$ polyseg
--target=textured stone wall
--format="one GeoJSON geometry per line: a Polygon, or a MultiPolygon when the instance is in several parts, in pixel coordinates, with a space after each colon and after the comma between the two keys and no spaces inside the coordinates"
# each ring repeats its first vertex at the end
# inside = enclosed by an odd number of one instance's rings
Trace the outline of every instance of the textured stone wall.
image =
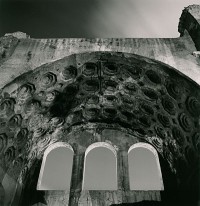
{"type": "MultiPolygon", "coordinates": [[[[11,54],[6,52],[7,58],[3,58],[4,63],[0,65],[1,76],[0,77],[0,85],[1,87],[8,83],[18,76],[28,71],[33,70],[43,64],[49,63],[69,55],[77,53],[100,51],[109,51],[124,52],[136,54],[151,58],[165,63],[175,68],[188,76],[198,83],[200,83],[199,72],[199,58],[193,56],[193,53],[196,49],[192,40],[188,35],[183,36],[185,37],[170,39],[124,39],[120,38],[116,39],[49,39],[17,39],[9,37],[13,42],[17,41],[17,44],[11,44],[15,49],[11,54]]],[[[3,37],[0,47],[4,47],[4,42],[7,37],[3,37]]]]}
{"type": "MultiPolygon", "coordinates": [[[[160,196],[155,192],[138,192],[130,191],[128,187],[127,166],[123,161],[127,161],[125,154],[132,145],[137,142],[148,142],[154,146],[165,163],[170,168],[169,173],[164,175],[164,185],[170,174],[176,176],[176,181],[171,182],[172,186],[177,184],[178,191],[188,192],[189,186],[192,192],[188,193],[188,198],[197,198],[195,182],[197,177],[199,152],[199,133],[200,97],[198,85],[176,70],[165,64],[140,56],[126,53],[104,52],[96,52],[73,55],[42,66],[19,77],[3,88],[1,92],[1,114],[0,125],[2,184],[5,190],[5,205],[9,205],[16,197],[15,193],[17,181],[22,189],[22,200],[18,199],[14,202],[21,201],[20,205],[32,205],[35,201],[48,200],[55,205],[60,198],[66,200],[61,193],[48,193],[44,194],[40,191],[36,191],[36,187],[39,173],[34,169],[36,160],[41,160],[44,150],[51,144],[58,141],[70,143],[75,152],[75,162],[69,199],[70,205],[82,205],[87,199],[93,205],[104,205],[134,202],[144,199],[159,200],[160,196]],[[81,192],[83,171],[84,153],[87,147],[91,144],[98,141],[102,142],[109,141],[118,148],[119,164],[124,167],[119,166],[119,189],[114,192],[81,192]],[[104,202],[102,197],[107,197],[104,202]]],[[[169,192],[170,186],[165,188],[165,192],[169,192]]],[[[37,168],[39,172],[40,164],[37,168]]]]}

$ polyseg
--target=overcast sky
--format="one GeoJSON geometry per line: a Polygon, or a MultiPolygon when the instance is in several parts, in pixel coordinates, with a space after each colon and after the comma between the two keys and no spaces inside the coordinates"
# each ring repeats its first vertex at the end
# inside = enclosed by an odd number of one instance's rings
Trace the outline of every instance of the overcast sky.
{"type": "Polygon", "coordinates": [[[55,190],[53,189],[61,190],[65,190],[70,188],[71,176],[72,171],[73,153],[69,148],[61,147],[59,147],[52,150],[51,151],[47,156],[44,169],[42,174],[41,183],[39,187],[40,190],[55,190]]]}
{"type": "Polygon", "coordinates": [[[2,36],[6,33],[18,31],[26,32],[28,34],[33,38],[46,38],[79,37],[130,37],[134,38],[139,37],[149,38],[160,37],[178,37],[178,21],[184,7],[193,4],[200,4],[200,0],[0,0],[0,36],[2,36]]]}
{"type": "Polygon", "coordinates": [[[156,159],[153,153],[149,150],[148,149],[139,147],[140,148],[134,148],[134,149],[130,151],[128,158],[129,166],[129,173],[130,189],[133,190],[162,190],[163,186],[163,182],[160,175],[158,165],[156,161],[156,159]]]}
{"type": "Polygon", "coordinates": [[[117,161],[115,156],[113,152],[107,148],[103,147],[97,147],[92,150],[88,153],[86,157],[87,157],[84,177],[83,189],[88,190],[105,190],[105,188],[108,190],[117,190],[117,161]]]}

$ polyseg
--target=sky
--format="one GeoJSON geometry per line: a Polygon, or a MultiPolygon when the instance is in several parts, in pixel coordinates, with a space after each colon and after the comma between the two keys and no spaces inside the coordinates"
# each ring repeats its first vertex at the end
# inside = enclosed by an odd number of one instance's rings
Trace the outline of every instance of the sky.
{"type": "Polygon", "coordinates": [[[134,149],[130,151],[128,158],[129,166],[129,175],[130,189],[133,190],[161,190],[163,187],[163,183],[161,180],[160,174],[159,173],[159,169],[154,154],[149,150],[145,148],[139,148],[135,148],[134,149]]]}
{"type": "Polygon", "coordinates": [[[83,187],[84,190],[105,190],[105,188],[108,190],[116,190],[117,188],[117,163],[116,158],[113,152],[107,148],[103,147],[96,147],[89,152],[86,157],[85,168],[83,187]]]}
{"type": "Polygon", "coordinates": [[[72,170],[73,154],[72,150],[68,148],[63,147],[59,147],[50,151],[47,156],[43,172],[39,175],[41,175],[41,182],[40,187],[39,185],[40,190],[54,190],[55,188],[58,190],[65,190],[70,188],[72,170]]]}
{"type": "Polygon", "coordinates": [[[0,36],[2,36],[6,33],[21,31],[27,33],[33,38],[59,38],[82,37],[88,38],[91,37],[100,37],[104,38],[108,37],[145,38],[174,38],[179,36],[178,29],[178,23],[183,9],[189,5],[194,4],[200,4],[200,0],[0,0],[0,36]]]}

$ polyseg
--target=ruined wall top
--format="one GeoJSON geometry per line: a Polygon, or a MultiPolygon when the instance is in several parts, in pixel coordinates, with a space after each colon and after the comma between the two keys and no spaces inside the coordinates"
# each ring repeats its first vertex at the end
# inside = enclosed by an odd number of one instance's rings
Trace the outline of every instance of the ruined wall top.
{"type": "Polygon", "coordinates": [[[11,36],[15,37],[19,39],[23,39],[30,38],[30,35],[27,35],[27,34],[23,32],[17,31],[18,32],[10,33],[6,33],[4,36],[6,37],[11,36]]]}
{"type": "Polygon", "coordinates": [[[189,13],[199,22],[200,22],[200,5],[191,5],[186,8],[189,13]]]}
{"type": "Polygon", "coordinates": [[[3,88],[7,84],[20,75],[29,71],[34,70],[44,64],[50,63],[68,56],[75,54],[83,53],[87,52],[104,51],[122,52],[140,55],[149,58],[154,59],[169,65],[175,68],[199,84],[200,84],[199,56],[200,44],[200,25],[197,21],[194,16],[199,16],[200,5],[193,5],[184,9],[180,19],[179,28],[179,33],[184,34],[177,38],[65,38],[37,39],[31,38],[26,33],[20,32],[5,34],[5,36],[0,38],[0,88],[3,88]]]}
{"type": "Polygon", "coordinates": [[[185,33],[186,29],[187,31],[191,37],[196,46],[197,50],[200,50],[200,5],[190,5],[184,9],[180,18],[178,29],[179,32],[181,36],[186,35],[186,31],[185,33]]]}

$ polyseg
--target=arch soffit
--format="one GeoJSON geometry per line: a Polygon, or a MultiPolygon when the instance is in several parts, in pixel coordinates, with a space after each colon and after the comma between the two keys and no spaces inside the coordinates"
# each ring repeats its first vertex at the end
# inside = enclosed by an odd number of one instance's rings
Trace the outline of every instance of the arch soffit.
{"type": "Polygon", "coordinates": [[[111,145],[109,143],[103,142],[97,142],[92,144],[86,149],[85,154],[85,158],[88,154],[88,153],[96,148],[100,148],[101,147],[109,149],[111,152],[112,150],[112,152],[115,156],[117,159],[117,152],[115,148],[111,145]]]}
{"type": "Polygon", "coordinates": [[[49,153],[53,150],[57,148],[62,147],[69,149],[74,153],[74,151],[71,145],[67,143],[63,142],[58,142],[54,143],[48,146],[44,152],[44,155],[43,160],[45,156],[45,159],[49,153]]]}
{"type": "Polygon", "coordinates": [[[143,148],[148,150],[152,152],[156,158],[158,158],[158,154],[155,148],[151,145],[147,143],[139,142],[134,144],[129,148],[128,153],[128,154],[133,150],[137,148],[143,148]]]}

